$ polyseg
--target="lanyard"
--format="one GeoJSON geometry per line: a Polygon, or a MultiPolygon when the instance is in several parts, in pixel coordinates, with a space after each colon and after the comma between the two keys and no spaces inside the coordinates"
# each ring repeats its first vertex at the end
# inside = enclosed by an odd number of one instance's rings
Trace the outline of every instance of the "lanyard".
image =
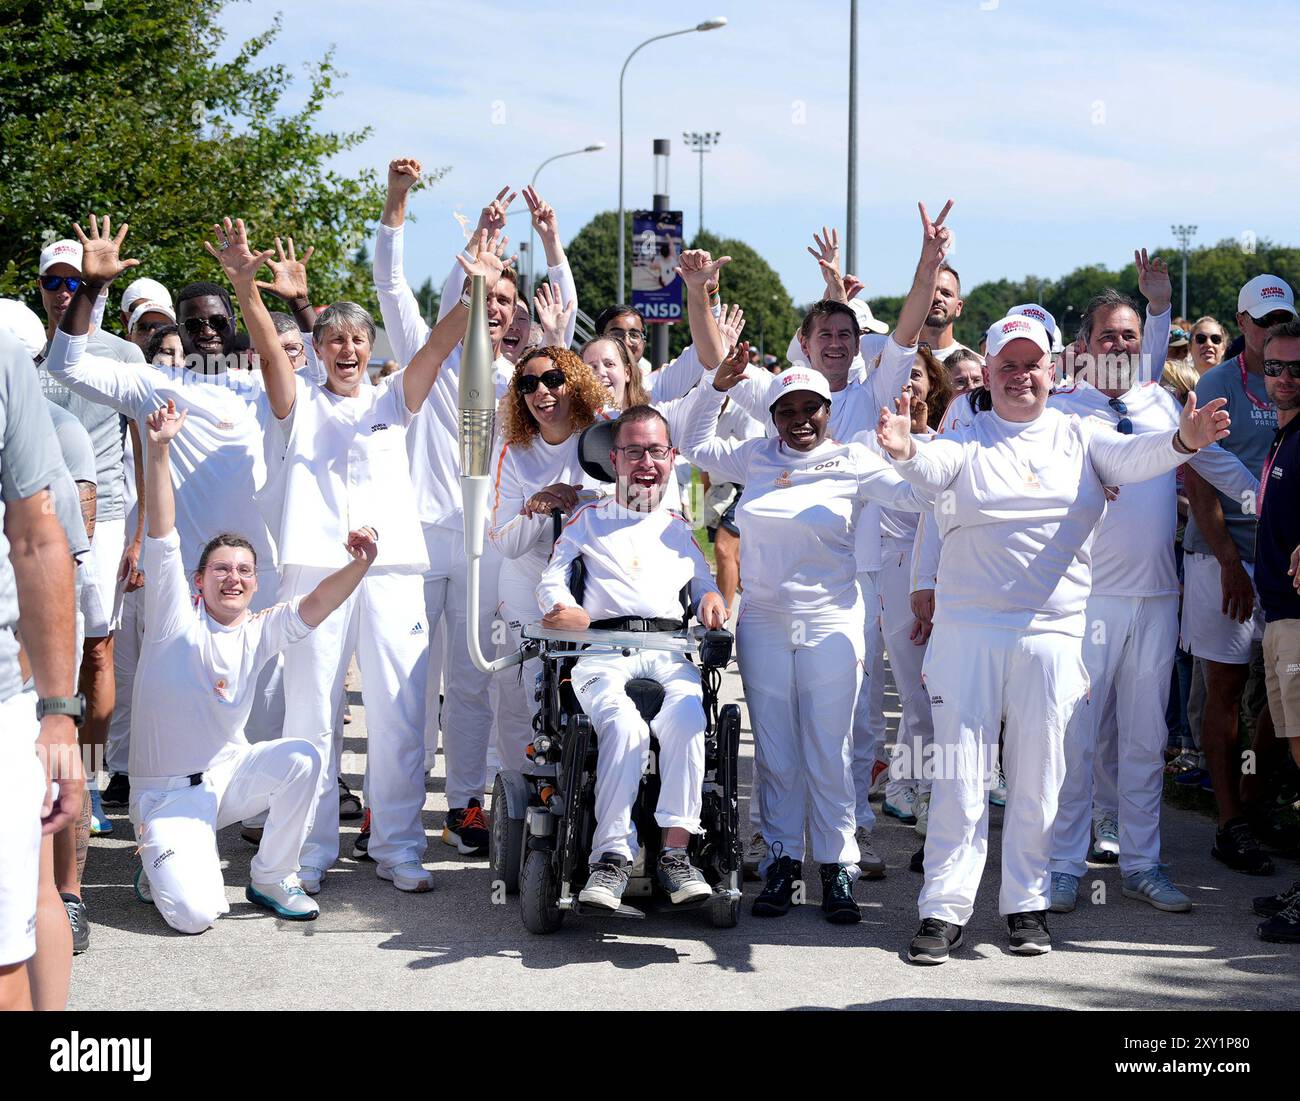
{"type": "Polygon", "coordinates": [[[1263,468],[1257,498],[1257,518],[1262,516],[1265,493],[1274,463],[1283,443],[1291,431],[1291,424],[1278,430],[1263,468]]]}
{"type": "Polygon", "coordinates": [[[1255,408],[1266,411],[1271,408],[1270,404],[1259,399],[1251,393],[1248,387],[1248,373],[1245,365],[1244,351],[1237,356],[1240,373],[1242,386],[1246,396],[1250,402],[1255,408]]]}

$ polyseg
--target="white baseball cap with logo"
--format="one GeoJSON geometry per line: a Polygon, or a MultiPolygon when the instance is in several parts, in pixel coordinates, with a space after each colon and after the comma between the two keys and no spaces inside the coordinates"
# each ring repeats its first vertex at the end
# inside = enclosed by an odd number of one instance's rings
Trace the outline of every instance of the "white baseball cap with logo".
{"type": "Polygon", "coordinates": [[[44,276],[50,267],[56,264],[66,264],[76,269],[79,273],[82,267],[83,249],[79,241],[71,239],[63,239],[52,243],[41,251],[39,261],[39,274],[44,276]]]}
{"type": "Polygon", "coordinates": [[[121,311],[129,317],[132,313],[137,302],[145,301],[174,308],[172,296],[166,287],[158,281],[147,278],[139,278],[128,285],[122,294],[121,311]]]}
{"type": "Polygon", "coordinates": [[[1050,354],[1051,342],[1043,324],[1032,317],[1017,314],[1008,316],[994,323],[987,331],[986,357],[990,358],[999,354],[1007,345],[1016,340],[1025,339],[1032,341],[1044,354],[1050,354]]]}
{"type": "Polygon", "coordinates": [[[1014,306],[1008,310],[1007,317],[1018,315],[1029,317],[1040,322],[1051,338],[1051,353],[1058,353],[1063,351],[1063,337],[1053,315],[1043,307],[1035,303],[1027,303],[1014,306]]]}
{"type": "Polygon", "coordinates": [[[1293,316],[1297,316],[1292,289],[1285,281],[1271,274],[1262,274],[1250,280],[1242,287],[1238,297],[1238,312],[1247,312],[1252,318],[1259,319],[1270,313],[1280,310],[1285,310],[1293,316]]]}
{"type": "Polygon", "coordinates": [[[129,319],[127,328],[129,334],[134,331],[142,317],[150,313],[159,313],[167,317],[172,324],[176,323],[175,313],[170,305],[144,300],[137,300],[129,319]]]}
{"type": "Polygon", "coordinates": [[[824,375],[808,366],[796,364],[773,378],[768,390],[767,403],[769,411],[784,394],[802,391],[812,392],[829,402],[833,400],[829,384],[824,375]]]}
{"type": "Polygon", "coordinates": [[[9,331],[23,344],[29,355],[34,358],[40,354],[46,343],[45,327],[37,315],[23,302],[13,299],[0,299],[0,331],[9,331]]]}

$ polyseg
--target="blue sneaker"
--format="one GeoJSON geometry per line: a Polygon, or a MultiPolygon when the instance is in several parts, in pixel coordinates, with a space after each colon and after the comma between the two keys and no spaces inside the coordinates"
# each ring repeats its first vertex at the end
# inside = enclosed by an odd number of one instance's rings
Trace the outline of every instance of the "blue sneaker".
{"type": "Polygon", "coordinates": [[[1153,867],[1123,878],[1122,885],[1122,892],[1125,897],[1145,901],[1158,910],[1170,912],[1186,912],[1192,909],[1191,900],[1174,886],[1161,867],[1153,867]]]}
{"type": "Polygon", "coordinates": [[[97,786],[89,786],[91,801],[91,819],[90,832],[92,836],[105,836],[113,833],[114,827],[112,822],[107,815],[102,804],[101,795],[97,786]]]}
{"type": "Polygon", "coordinates": [[[1202,768],[1192,768],[1182,772],[1174,777],[1174,782],[1180,785],[1187,786],[1197,786],[1201,785],[1203,781],[1207,781],[1209,776],[1208,772],[1202,768]]]}
{"type": "Polygon", "coordinates": [[[245,892],[247,900],[269,910],[285,920],[307,921],[316,919],[319,915],[319,906],[301,887],[296,876],[290,876],[275,884],[261,883],[250,883],[245,892]]]}
{"type": "Polygon", "coordinates": [[[137,898],[141,903],[152,904],[153,901],[150,884],[144,872],[143,865],[137,869],[134,879],[134,890],[137,898]]]}
{"type": "Polygon", "coordinates": [[[1067,913],[1072,911],[1076,908],[1078,887],[1080,881],[1079,877],[1069,873],[1052,872],[1051,877],[1050,900],[1050,912],[1057,913],[1067,913]]]}
{"type": "Polygon", "coordinates": [[[883,804],[883,814],[897,818],[905,825],[914,825],[916,821],[915,810],[918,796],[916,790],[911,788],[906,788],[892,797],[887,796],[883,804]]]}

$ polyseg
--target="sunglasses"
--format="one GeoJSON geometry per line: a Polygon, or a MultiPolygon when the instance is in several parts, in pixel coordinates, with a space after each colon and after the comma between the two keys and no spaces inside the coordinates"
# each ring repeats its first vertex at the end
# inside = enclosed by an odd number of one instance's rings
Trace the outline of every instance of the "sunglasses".
{"type": "Polygon", "coordinates": [[[1224,338],[1222,334],[1218,334],[1196,333],[1194,339],[1197,344],[1211,343],[1217,346],[1222,343],[1224,338]]]}
{"type": "Polygon", "coordinates": [[[79,277],[69,277],[54,275],[40,276],[39,283],[46,292],[57,293],[64,284],[70,293],[75,293],[83,280],[79,277]]]}
{"type": "Polygon", "coordinates": [[[1266,359],[1263,363],[1263,370],[1265,375],[1271,377],[1279,377],[1285,372],[1294,380],[1300,380],[1300,361],[1288,361],[1273,359],[1266,359]]]}
{"type": "Polygon", "coordinates": [[[1128,411],[1125,403],[1119,398],[1111,398],[1109,402],[1110,407],[1119,414],[1120,418],[1116,426],[1118,432],[1125,435],[1133,434],[1133,423],[1128,416],[1128,411]]]}
{"type": "Polygon", "coordinates": [[[158,330],[171,324],[168,320],[156,321],[148,321],[140,320],[136,325],[133,331],[147,334],[151,334],[158,330]]]}
{"type": "Polygon", "coordinates": [[[536,392],[540,384],[545,384],[548,390],[555,391],[563,387],[567,381],[562,369],[552,368],[539,375],[526,375],[519,378],[516,383],[516,388],[520,394],[527,395],[536,392]]]}
{"type": "Polygon", "coordinates": [[[1266,315],[1262,318],[1255,318],[1252,314],[1247,314],[1250,318],[1253,324],[1258,328],[1267,329],[1294,319],[1294,315],[1281,311],[1277,311],[1266,315]]]}
{"type": "Polygon", "coordinates": [[[206,327],[211,329],[214,333],[221,334],[227,331],[231,319],[224,315],[215,315],[209,318],[195,317],[187,318],[183,324],[187,332],[192,336],[196,336],[206,327]]]}

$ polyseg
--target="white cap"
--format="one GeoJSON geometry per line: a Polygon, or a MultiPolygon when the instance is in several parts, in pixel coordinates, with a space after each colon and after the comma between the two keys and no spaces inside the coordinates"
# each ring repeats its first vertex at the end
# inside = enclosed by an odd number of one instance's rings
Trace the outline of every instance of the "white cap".
{"type": "Polygon", "coordinates": [[[785,394],[800,391],[810,391],[829,401],[833,400],[828,381],[820,372],[801,364],[796,364],[773,378],[768,390],[767,403],[769,410],[785,394]]]}
{"type": "Polygon", "coordinates": [[[13,299],[0,299],[0,331],[7,331],[13,334],[24,346],[29,354],[34,358],[39,355],[46,343],[45,327],[35,313],[23,302],[13,299]]]}
{"type": "Polygon", "coordinates": [[[986,333],[986,357],[990,358],[997,355],[1010,343],[1019,339],[1028,339],[1038,346],[1043,353],[1048,354],[1051,350],[1051,342],[1042,323],[1021,313],[1005,317],[991,326],[986,333]]]}
{"type": "Polygon", "coordinates": [[[1032,318],[1040,322],[1051,337],[1051,353],[1058,353],[1063,351],[1063,335],[1052,314],[1043,307],[1035,303],[1026,303],[1011,307],[1008,311],[1007,316],[1019,315],[1032,318]]]}
{"type": "Polygon", "coordinates": [[[1285,310],[1295,316],[1297,312],[1294,303],[1294,296],[1291,287],[1283,280],[1271,274],[1264,274],[1255,277],[1246,283],[1239,292],[1237,309],[1248,313],[1257,320],[1276,310],[1285,310]]]}
{"type": "Polygon", "coordinates": [[[123,291],[121,301],[121,311],[129,316],[132,314],[136,302],[142,300],[165,305],[170,308],[174,306],[171,294],[164,285],[155,280],[147,278],[141,278],[134,281],[123,291]]]}
{"type": "Polygon", "coordinates": [[[847,303],[857,317],[860,328],[865,332],[870,332],[882,335],[889,333],[889,326],[875,318],[868,304],[865,300],[858,298],[847,303]]]}
{"type": "Polygon", "coordinates": [[[74,267],[80,273],[82,266],[83,248],[79,241],[71,239],[63,239],[52,243],[42,250],[39,260],[39,274],[44,275],[51,266],[61,263],[74,267]]]}
{"type": "Polygon", "coordinates": [[[172,323],[176,324],[176,316],[171,306],[149,301],[138,301],[131,313],[127,327],[128,333],[133,332],[141,318],[148,313],[160,313],[169,318],[172,323]]]}

